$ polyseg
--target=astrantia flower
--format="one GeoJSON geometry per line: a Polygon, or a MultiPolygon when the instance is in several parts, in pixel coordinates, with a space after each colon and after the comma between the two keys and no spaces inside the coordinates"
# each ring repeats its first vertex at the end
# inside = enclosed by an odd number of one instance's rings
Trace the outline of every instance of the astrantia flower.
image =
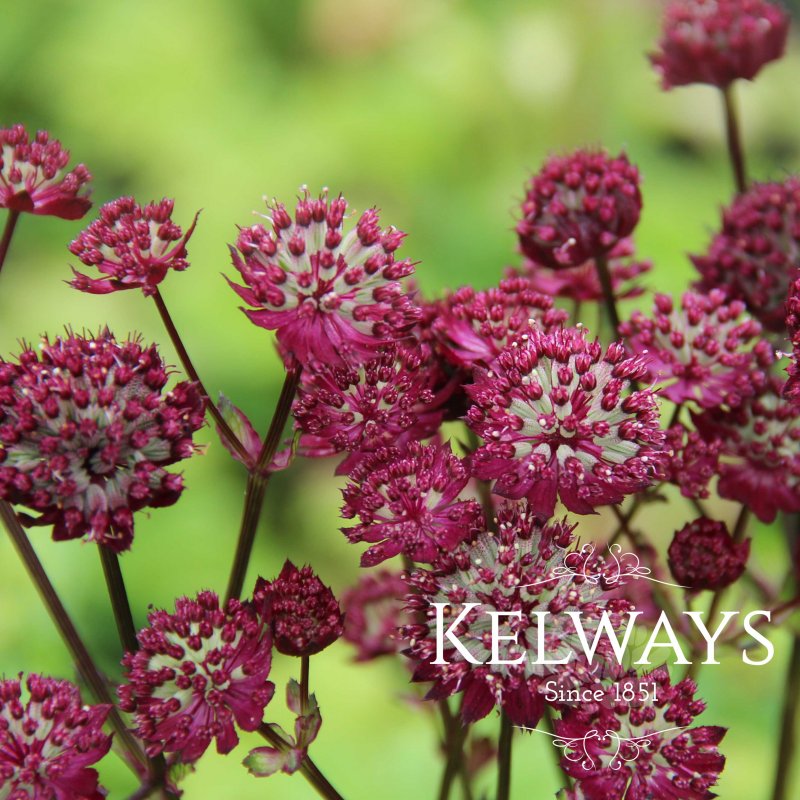
{"type": "Polygon", "coordinates": [[[516,228],[522,251],[535,262],[554,269],[579,266],[591,259],[608,255],[620,240],[630,235],[638,222],[642,205],[637,168],[630,164],[624,153],[614,158],[601,151],[581,151],[562,157],[552,157],[532,179],[522,205],[522,218],[516,228]]]}
{"type": "Polygon", "coordinates": [[[482,291],[466,286],[447,296],[441,304],[432,325],[432,330],[441,349],[454,365],[469,370],[478,362],[488,365],[519,332],[527,329],[532,320],[548,330],[566,321],[568,314],[563,310],[555,308],[553,299],[534,290],[530,281],[522,276],[504,278],[497,288],[482,291]]]}
{"type": "Polygon", "coordinates": [[[103,206],[98,217],[69,246],[70,251],[88,266],[96,268],[105,277],[93,279],[74,270],[75,277],[70,285],[79,290],[94,294],[104,294],[121,290],[140,288],[146,296],[153,295],[170,270],[182,271],[188,267],[186,245],[195,227],[197,216],[185,234],[172,220],[174,201],[167,199],[141,207],[132,197],[122,197],[103,206]]]}
{"type": "Polygon", "coordinates": [[[259,578],[253,596],[254,603],[271,622],[276,649],[283,654],[295,656],[309,656],[320,652],[338,639],[343,633],[343,617],[338,602],[329,587],[324,585],[309,565],[299,569],[288,559],[277,578],[272,582],[259,578]]]}
{"type": "Polygon", "coordinates": [[[730,298],[744,300],[751,314],[770,330],[782,332],[785,325],[785,305],[790,286],[798,276],[800,264],[800,178],[793,176],[780,183],[754,184],[744,193],[737,196],[732,205],[723,211],[721,230],[713,239],[706,255],[691,258],[701,277],[696,287],[705,292],[718,288],[724,289],[730,298]]]}
{"type": "Polygon", "coordinates": [[[231,598],[222,608],[215,592],[203,591],[194,599],[183,597],[176,600],[174,613],[156,609],[148,615],[149,626],[138,633],[139,651],[124,655],[125,682],[118,690],[122,709],[135,715],[136,733],[144,742],[148,754],[173,753],[183,762],[195,762],[215,739],[218,753],[229,753],[239,743],[235,725],[245,731],[254,731],[261,725],[264,709],[274,694],[274,685],[267,679],[270,673],[272,640],[269,624],[248,604],[231,598]]]}
{"type": "Polygon", "coordinates": [[[709,497],[708,485],[717,473],[722,443],[715,439],[706,440],[696,431],[691,430],[679,423],[667,429],[664,450],[667,455],[664,478],[679,487],[682,495],[694,499],[705,499],[709,497]]]}
{"type": "Polygon", "coordinates": [[[351,474],[351,481],[343,491],[344,503],[341,515],[346,519],[359,518],[360,524],[342,530],[351,542],[368,542],[374,544],[362,555],[361,566],[369,567],[402,553],[417,562],[433,563],[442,551],[447,552],[484,525],[481,507],[477,501],[460,497],[470,478],[468,463],[452,453],[449,443],[424,446],[412,441],[406,450],[381,449],[363,461],[351,474]]]}
{"type": "Polygon", "coordinates": [[[107,792],[98,785],[98,772],[90,767],[103,758],[110,749],[111,736],[104,733],[102,728],[110,709],[108,705],[84,706],[78,688],[69,682],[30,674],[25,681],[26,690],[24,699],[21,680],[0,680],[0,797],[18,800],[102,800],[107,792]]]}
{"type": "Polygon", "coordinates": [[[647,380],[658,384],[658,393],[677,404],[693,401],[705,409],[726,403],[735,404],[754,391],[749,371],[753,369],[767,370],[774,360],[773,350],[769,342],[760,338],[761,326],[744,314],[745,304],[736,300],[727,305],[725,292],[717,289],[706,295],[688,292],[683,295],[680,310],[675,310],[671,296],[656,294],[652,318],[636,311],[630,321],[621,323],[620,334],[625,337],[625,345],[631,352],[647,356],[647,380]]]}
{"type": "Polygon", "coordinates": [[[790,336],[793,347],[793,352],[791,356],[791,362],[787,370],[789,377],[784,388],[784,396],[795,404],[800,404],[800,278],[791,285],[786,307],[786,327],[790,336]]]}
{"type": "Polygon", "coordinates": [[[107,329],[92,339],[71,333],[52,342],[45,338],[38,351],[26,349],[16,363],[0,360],[0,499],[27,507],[41,516],[22,516],[27,525],[52,525],[55,541],[85,537],[121,551],[130,547],[134,528],[133,511],[173,504],[183,491],[182,477],[164,468],[195,453],[192,436],[203,424],[204,401],[194,383],[182,382],[164,394],[169,374],[154,345],[146,348],[137,340],[118,343],[107,329]]]}
{"type": "Polygon", "coordinates": [[[649,57],[660,75],[664,89],[695,83],[702,83],[724,88],[737,79],[752,80],[764,65],[781,57],[785,48],[790,20],[789,16],[778,4],[765,0],[672,0],[666,8],[662,38],[659,43],[660,50],[649,57]]]}
{"type": "MultiPolygon", "coordinates": [[[[495,705],[503,709],[515,725],[535,727],[544,710],[543,685],[551,678],[571,687],[598,682],[594,668],[586,663],[573,623],[566,611],[581,611],[584,629],[588,632],[605,609],[613,626],[620,624],[619,613],[629,608],[624,601],[605,601],[602,576],[606,564],[589,549],[571,550],[573,527],[563,522],[552,522],[542,526],[533,510],[523,503],[506,504],[498,513],[498,533],[483,533],[470,542],[465,542],[451,555],[442,557],[433,570],[416,569],[408,580],[414,593],[409,595],[408,608],[424,622],[407,626],[403,632],[412,644],[406,653],[417,663],[413,680],[434,683],[426,698],[436,700],[462,692],[461,717],[468,723],[485,717],[495,705]],[[477,604],[451,632],[479,664],[471,663],[446,636],[443,640],[443,664],[437,664],[437,604],[446,604],[445,624],[448,629],[471,602],[477,604]],[[486,664],[492,659],[491,612],[520,612],[518,616],[498,617],[500,637],[495,638],[500,661],[520,661],[516,664],[486,664]],[[535,612],[551,612],[543,632],[544,649],[539,653],[539,623],[535,612]],[[556,665],[535,662],[565,660],[569,663],[556,665]],[[565,563],[575,573],[566,575],[565,563]]],[[[604,660],[603,644],[595,657],[604,660]]]]}
{"type": "Polygon", "coordinates": [[[356,661],[368,661],[383,655],[396,654],[405,642],[399,634],[399,628],[410,621],[404,609],[404,600],[408,586],[399,573],[383,569],[365,573],[359,579],[356,585],[344,593],[342,599],[345,615],[343,638],[357,648],[356,661]]]}
{"type": "MultiPolygon", "coordinates": [[[[596,302],[603,300],[603,292],[597,270],[596,262],[591,259],[579,266],[569,269],[550,269],[526,258],[523,268],[523,272],[530,282],[533,289],[546,295],[565,298],[578,302],[596,302]]],[[[608,267],[614,293],[617,299],[626,299],[639,296],[644,290],[635,280],[652,269],[652,262],[634,259],[635,250],[631,238],[621,239],[608,255],[608,267]]]]}
{"type": "Polygon", "coordinates": [[[716,796],[711,791],[725,765],[725,757],[716,749],[727,731],[723,728],[710,726],[690,727],[695,717],[705,709],[705,703],[694,698],[696,686],[690,678],[671,686],[667,669],[663,667],[641,677],[632,671],[608,687],[608,701],[599,705],[570,706],[564,709],[562,719],[556,722],[556,734],[568,744],[561,765],[576,781],[577,796],[589,800],[607,800],[624,797],[628,800],[707,800],[716,796]],[[649,692],[649,699],[642,700],[643,692],[649,692]],[[652,699],[654,683],[656,697],[652,699]]]}
{"type": "Polygon", "coordinates": [[[705,439],[721,441],[718,490],[719,496],[746,504],[760,520],[767,523],[774,521],[778,511],[792,513],[800,511],[800,408],[781,398],[782,385],[774,381],[757,396],[730,410],[711,409],[695,417],[696,426],[705,439]]]}
{"type": "Polygon", "coordinates": [[[69,154],[57,139],[51,139],[47,131],[38,131],[32,142],[28,133],[22,125],[18,124],[6,129],[0,129],[0,207],[14,211],[54,216],[73,221],[82,217],[91,206],[87,191],[81,191],[92,178],[84,164],[79,164],[65,175],[64,171],[69,161],[69,154]]]}
{"type": "Polygon", "coordinates": [[[392,227],[381,229],[376,209],[364,211],[352,231],[343,233],[347,203],[341,195],[330,201],[326,190],[315,201],[304,188],[292,219],[284,205],[275,201],[270,208],[271,231],[259,224],[242,230],[232,251],[233,263],[247,286],[229,283],[250,309],[243,309],[251,321],[261,327],[276,331],[281,347],[305,365],[312,359],[331,364],[357,362],[372,355],[383,344],[404,337],[421,315],[399,282],[415,271],[411,260],[396,261],[395,254],[405,235],[392,227]]]}
{"type": "Polygon", "coordinates": [[[701,517],[687,524],[675,534],[668,551],[669,568],[678,583],[692,590],[717,590],[725,588],[735,582],[743,573],[749,556],[750,544],[749,540],[739,543],[734,540],[724,523],[701,517]]]}
{"type": "Polygon", "coordinates": [[[547,519],[553,515],[557,496],[569,510],[582,514],[592,513],[596,506],[621,502],[626,495],[640,490],[653,482],[664,439],[654,393],[649,390],[630,391],[632,381],[642,380],[648,369],[642,356],[627,358],[621,344],[612,344],[604,354],[601,343],[587,339],[585,330],[570,328],[547,334],[533,328],[500,354],[491,370],[475,370],[475,384],[466,388],[474,403],[467,415],[467,423],[486,442],[475,452],[473,466],[476,477],[496,480],[494,492],[513,499],[527,497],[536,512],[547,519]]]}
{"type": "Polygon", "coordinates": [[[429,346],[419,345],[413,349],[393,345],[360,367],[325,365],[304,373],[293,410],[297,425],[303,433],[299,445],[299,453],[311,456],[326,456],[341,452],[351,453],[337,468],[336,474],[348,474],[367,454],[386,446],[404,447],[409,442],[429,438],[437,431],[444,417],[443,405],[452,391],[452,386],[439,390],[441,372],[429,346]]]}

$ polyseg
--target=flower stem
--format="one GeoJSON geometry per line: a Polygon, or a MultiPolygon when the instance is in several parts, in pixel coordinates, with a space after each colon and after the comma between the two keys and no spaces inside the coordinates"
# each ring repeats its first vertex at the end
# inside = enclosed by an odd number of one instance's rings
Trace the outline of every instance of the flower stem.
{"type": "Polygon", "coordinates": [[[250,457],[241,442],[231,429],[206,389],[195,368],[170,315],[160,292],[157,287],[153,297],[161,318],[185,372],[189,379],[197,384],[201,392],[207,399],[209,412],[225,438],[236,451],[245,464],[249,463],[250,457]]]}
{"type": "Polygon", "coordinates": [[[795,759],[796,733],[797,716],[800,705],[800,636],[795,636],[789,667],[785,692],[775,781],[772,800],[787,800],[789,788],[790,771],[795,759]]]}
{"type": "Polygon", "coordinates": [[[743,505],[738,516],[732,535],[737,544],[743,540],[746,534],[748,526],[750,514],[749,508],[743,505]]]}
{"type": "MultiPolygon", "coordinates": [[[[323,774],[310,757],[306,756],[298,770],[322,797],[328,800],[344,800],[323,774]]],[[[283,752],[291,746],[284,740],[282,736],[273,730],[268,725],[262,724],[259,729],[259,733],[272,745],[283,752]]]]}
{"type": "MultiPolygon", "coordinates": [[[[553,752],[555,765],[559,778],[565,782],[568,788],[572,788],[573,782],[572,778],[564,769],[561,762],[560,751],[554,747],[549,747],[553,752]]],[[[548,706],[546,706],[543,714],[542,721],[545,730],[553,739],[557,738],[555,732],[555,726],[552,709],[548,706]]]]}
{"type": "Polygon", "coordinates": [[[737,109],[732,85],[722,89],[728,150],[734,176],[737,193],[746,192],[747,184],[745,162],[737,109]]]}
{"type": "Polygon", "coordinates": [[[595,262],[598,275],[603,292],[604,301],[607,314],[610,322],[612,326],[615,339],[619,338],[619,327],[620,321],[607,257],[603,254],[595,257],[595,262]]]}
{"type": "Polygon", "coordinates": [[[20,211],[9,210],[4,229],[0,243],[0,273],[2,270],[11,241],[14,232],[20,215],[20,211]]]}
{"type": "Polygon", "coordinates": [[[98,545],[99,551],[104,574],[119,636],[122,647],[126,652],[135,652],[138,648],[136,631],[120,565],[118,555],[109,548],[103,545],[98,545]]]}
{"type": "Polygon", "coordinates": [[[438,703],[443,722],[446,753],[446,760],[439,791],[439,800],[449,800],[453,783],[456,775],[460,773],[465,796],[468,799],[472,797],[472,790],[463,752],[468,733],[468,726],[461,723],[458,717],[453,715],[446,697],[438,703]]]}
{"type": "Polygon", "coordinates": [[[309,685],[310,657],[304,654],[301,658],[300,702],[301,712],[303,716],[307,713],[309,702],[309,685]]]}
{"type": "Polygon", "coordinates": [[[507,713],[503,711],[501,717],[501,724],[498,748],[498,765],[497,800],[509,800],[510,796],[511,782],[512,750],[513,727],[507,713]]]}
{"type": "Polygon", "coordinates": [[[283,386],[255,468],[250,471],[247,482],[244,505],[239,537],[226,593],[228,599],[238,597],[241,593],[262,509],[269,476],[267,469],[273,458],[278,447],[283,430],[290,415],[292,403],[296,393],[302,370],[301,366],[293,363],[287,370],[283,386]]]}
{"type": "Polygon", "coordinates": [[[115,706],[108,686],[88,651],[30,542],[13,509],[6,501],[0,501],[0,515],[12,541],[74,661],[79,673],[97,702],[111,706],[109,720],[125,750],[133,761],[143,767],[147,766],[147,760],[139,745],[131,734],[115,706]]]}

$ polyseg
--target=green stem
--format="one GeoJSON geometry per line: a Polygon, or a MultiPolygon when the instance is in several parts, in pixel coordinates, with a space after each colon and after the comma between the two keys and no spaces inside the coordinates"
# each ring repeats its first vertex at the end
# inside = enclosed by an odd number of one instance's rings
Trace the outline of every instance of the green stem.
{"type": "Polygon", "coordinates": [[[798,710],[800,706],[800,635],[794,638],[785,691],[775,781],[772,800],[787,800],[789,793],[789,788],[791,769],[796,757],[796,730],[798,710]]]}
{"type": "Polygon", "coordinates": [[[244,505],[239,537],[229,579],[226,598],[240,597],[263,506],[269,475],[267,469],[277,450],[284,429],[291,412],[291,407],[299,384],[302,368],[298,365],[292,365],[287,370],[283,386],[265,439],[256,466],[249,474],[246,488],[244,505]]]}
{"type": "Polygon", "coordinates": [[[612,327],[615,339],[619,339],[619,327],[620,321],[607,257],[605,255],[595,256],[595,262],[598,275],[603,292],[604,302],[607,314],[612,327]]]}
{"type": "Polygon", "coordinates": [[[513,727],[509,718],[504,710],[501,716],[501,724],[498,748],[498,769],[497,792],[497,800],[509,800],[511,787],[512,749],[513,731],[513,727]]]}
{"type": "Polygon", "coordinates": [[[1,273],[15,229],[20,215],[20,211],[9,210],[4,229],[0,243],[0,271],[1,273]]]}
{"type": "Polygon", "coordinates": [[[746,191],[747,187],[746,169],[737,109],[732,86],[729,86],[722,90],[728,150],[737,192],[741,194],[746,191]]]}
{"type": "Polygon", "coordinates": [[[104,574],[119,636],[123,650],[132,653],[138,649],[135,626],[125,585],[120,566],[118,555],[109,548],[103,545],[98,546],[104,574]]]}
{"type": "Polygon", "coordinates": [[[439,800],[449,800],[452,788],[456,775],[460,775],[464,791],[465,799],[472,800],[472,787],[463,752],[468,733],[468,726],[462,723],[458,717],[453,715],[446,697],[438,703],[443,722],[446,756],[445,767],[442,774],[438,796],[439,800]]]}

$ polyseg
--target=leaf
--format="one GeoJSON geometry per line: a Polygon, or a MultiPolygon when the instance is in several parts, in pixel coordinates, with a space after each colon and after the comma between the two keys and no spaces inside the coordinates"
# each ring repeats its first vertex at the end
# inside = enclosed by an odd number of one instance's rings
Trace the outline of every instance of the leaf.
{"type": "Polygon", "coordinates": [[[217,431],[222,443],[234,458],[250,468],[257,462],[262,446],[261,438],[245,414],[229,400],[224,394],[220,393],[218,407],[222,416],[234,434],[242,444],[250,459],[249,463],[244,461],[236,450],[222,433],[218,425],[217,431]]]}

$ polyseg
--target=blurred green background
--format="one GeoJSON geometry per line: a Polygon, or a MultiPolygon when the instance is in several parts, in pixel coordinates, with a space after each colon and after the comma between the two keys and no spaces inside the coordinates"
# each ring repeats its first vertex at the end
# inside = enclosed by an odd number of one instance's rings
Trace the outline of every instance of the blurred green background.
{"type": "MultiPolygon", "coordinates": [[[[142,202],[170,195],[176,199],[176,220],[186,226],[197,208],[204,209],[190,247],[191,270],[170,276],[162,291],[209,390],[223,390],[264,429],[282,377],[269,334],[249,324],[219,273],[230,270],[226,246],[266,195],[291,200],[300,184],[343,191],[356,209],[378,205],[385,221],[410,233],[404,251],[419,262],[418,282],[428,294],[465,283],[488,287],[516,257],[513,223],[524,180],[548,153],[589,143],[625,150],[643,173],[646,205],[637,236],[639,252],[657,263],[649,282],[662,290],[681,291],[691,274],[685,254],[703,248],[732,187],[722,143],[719,99],[711,88],[695,87],[663,94],[644,56],[657,37],[661,4],[644,0],[236,0],[108,2],[51,0],[6,4],[0,34],[0,124],[47,128],[93,171],[95,203],[132,193],[142,202]]],[[[392,663],[353,666],[349,646],[341,641],[312,661],[312,680],[325,720],[313,757],[347,798],[433,797],[440,776],[434,717],[415,708],[402,666],[392,663]]],[[[237,532],[245,475],[206,429],[200,434],[209,452],[185,465],[187,490],[177,506],[137,516],[135,547],[122,561],[138,623],[149,605],[170,606],[175,596],[207,587],[223,591],[237,532]]],[[[67,244],[85,223],[23,217],[3,274],[0,296],[0,354],[16,353],[18,339],[108,323],[119,335],[140,330],[176,361],[152,304],[133,292],[95,298],[70,290],[67,244]]],[[[251,570],[271,578],[285,558],[311,562],[337,592],[355,580],[359,553],[337,530],[340,480],[331,479],[332,462],[299,462],[273,480],[251,570]]],[[[778,656],[769,668],[746,668],[735,653],[700,677],[709,708],[701,721],[731,727],[723,748],[729,759],[718,793],[732,800],[759,800],[768,796],[786,659],[786,638],[775,634],[778,656]]],[[[799,166],[800,45],[793,41],[791,55],[740,91],[746,145],[753,175],[776,179],[799,166]]],[[[70,661],[5,537],[0,537],[1,674],[38,671],[71,678],[70,661]]],[[[96,551],[77,542],[55,545],[38,529],[32,539],[77,623],[111,677],[118,677],[118,648],[96,551]]],[[[254,738],[245,736],[239,749],[225,760],[210,752],[184,784],[187,798],[308,798],[314,794],[299,776],[255,780],[239,764],[254,738]]],[[[514,796],[549,799],[561,785],[544,737],[519,739],[515,755],[514,796]]],[[[650,532],[665,542],[690,509],[678,499],[641,517],[650,532]]],[[[779,570],[786,556],[777,531],[758,530],[754,560],[764,570],[779,570]]],[[[134,789],[130,774],[111,756],[100,769],[113,798],[134,789]]],[[[610,521],[604,515],[581,523],[583,537],[608,535],[610,521]]],[[[298,666],[279,656],[274,667],[279,688],[298,666]]],[[[287,723],[281,702],[275,702],[275,720],[287,723]]],[[[713,511],[726,518],[736,512],[722,504],[713,511]]]]}

